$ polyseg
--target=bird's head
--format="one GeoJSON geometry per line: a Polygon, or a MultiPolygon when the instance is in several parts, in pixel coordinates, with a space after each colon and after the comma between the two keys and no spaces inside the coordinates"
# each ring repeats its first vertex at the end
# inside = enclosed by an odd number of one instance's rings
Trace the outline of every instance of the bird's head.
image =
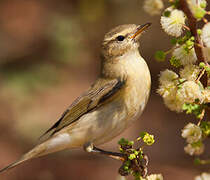
{"type": "Polygon", "coordinates": [[[125,54],[130,51],[135,50],[137,50],[139,46],[139,41],[138,41],[140,36],[151,24],[152,23],[147,23],[143,25],[127,24],[118,26],[113,29],[105,35],[104,40],[102,44],[102,57],[106,59],[112,59],[125,54]]]}

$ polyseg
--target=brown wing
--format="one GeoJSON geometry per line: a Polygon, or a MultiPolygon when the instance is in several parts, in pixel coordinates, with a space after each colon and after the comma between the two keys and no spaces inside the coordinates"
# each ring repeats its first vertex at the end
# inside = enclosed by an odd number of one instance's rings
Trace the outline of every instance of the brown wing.
{"type": "Polygon", "coordinates": [[[94,109],[98,107],[106,100],[110,98],[115,94],[122,88],[125,83],[124,81],[121,81],[117,79],[99,79],[89,90],[75,100],[70,106],[62,115],[60,119],[49,129],[44,133],[41,137],[48,133],[48,132],[53,131],[51,135],[55,134],[57,132],[63,128],[78,120],[80,117],[94,109]]]}

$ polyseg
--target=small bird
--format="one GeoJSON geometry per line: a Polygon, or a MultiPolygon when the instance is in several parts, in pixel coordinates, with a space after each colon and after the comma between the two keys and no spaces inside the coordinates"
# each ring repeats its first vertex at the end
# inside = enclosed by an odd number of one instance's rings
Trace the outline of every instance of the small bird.
{"type": "Polygon", "coordinates": [[[111,152],[107,152],[95,147],[95,145],[99,145],[109,141],[121,133],[135,121],[142,113],[148,100],[150,92],[151,78],[149,69],[145,61],[141,56],[138,49],[139,45],[139,37],[152,23],[147,23],[143,25],[128,24],[117,26],[106,34],[102,43],[101,54],[101,70],[98,78],[95,82],[89,89],[76,99],[62,115],[58,121],[49,129],[43,135],[50,135],[44,141],[37,145],[31,150],[25,154],[17,161],[0,170],[2,172],[12,168],[28,160],[42,156],[51,153],[66,149],[83,147],[88,152],[96,152],[113,155],[111,152]]]}

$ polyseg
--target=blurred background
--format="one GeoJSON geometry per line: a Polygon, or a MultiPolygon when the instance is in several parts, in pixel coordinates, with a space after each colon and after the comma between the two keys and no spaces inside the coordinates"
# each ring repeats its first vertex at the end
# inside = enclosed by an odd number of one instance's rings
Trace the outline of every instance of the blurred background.
{"type": "MultiPolygon", "coordinates": [[[[148,147],[146,151],[150,159],[149,168],[149,173],[162,173],[165,179],[175,180],[192,179],[201,172],[210,170],[207,166],[194,166],[193,158],[185,154],[183,148],[185,143],[181,136],[181,129],[190,121],[196,120],[193,116],[189,117],[184,114],[177,114],[169,111],[164,105],[161,98],[157,95],[156,90],[158,86],[158,73],[168,67],[168,63],[157,63],[153,57],[156,50],[166,50],[170,47],[169,38],[161,29],[158,16],[152,17],[145,13],[142,8],[142,0],[42,0],[0,0],[0,7],[0,168],[15,160],[35,145],[39,136],[47,129],[56,122],[62,113],[71,103],[79,95],[95,80],[99,71],[100,63],[100,45],[105,33],[117,25],[128,23],[142,24],[148,22],[152,22],[152,27],[142,36],[140,51],[142,55],[147,61],[152,74],[152,90],[148,105],[140,119],[130,128],[111,142],[100,147],[105,149],[116,151],[118,147],[117,142],[121,137],[132,139],[136,138],[142,130],[156,135],[156,142],[152,147],[148,147]]],[[[88,154],[80,150],[69,150],[49,155],[26,163],[0,176],[1,180],[97,180],[113,180],[117,178],[120,162],[101,156],[88,154]]],[[[203,158],[209,156],[204,154],[203,158]]]]}

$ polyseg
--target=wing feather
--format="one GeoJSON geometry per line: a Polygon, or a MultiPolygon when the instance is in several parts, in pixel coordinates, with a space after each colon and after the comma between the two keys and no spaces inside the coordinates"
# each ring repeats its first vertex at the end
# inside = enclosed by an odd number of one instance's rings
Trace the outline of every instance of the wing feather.
{"type": "Polygon", "coordinates": [[[42,137],[52,131],[51,136],[62,129],[63,128],[71,124],[79,119],[80,117],[94,109],[98,107],[105,101],[111,97],[119,91],[124,86],[125,82],[126,81],[121,81],[118,79],[99,79],[91,88],[82,95],[76,99],[62,115],[58,121],[49,129],[40,137],[42,137]]]}

